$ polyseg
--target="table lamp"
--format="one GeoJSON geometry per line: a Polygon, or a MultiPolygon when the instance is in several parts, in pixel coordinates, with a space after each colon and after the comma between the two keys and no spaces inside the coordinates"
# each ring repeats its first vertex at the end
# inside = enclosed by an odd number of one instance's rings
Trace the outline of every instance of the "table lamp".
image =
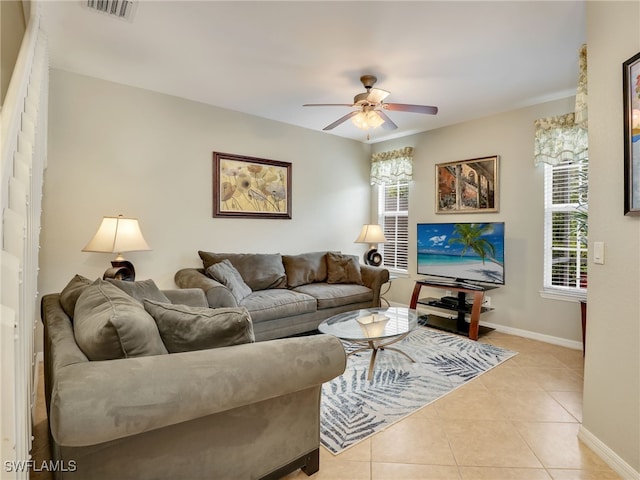
{"type": "Polygon", "coordinates": [[[363,256],[365,264],[375,266],[380,266],[382,263],[383,257],[378,251],[376,247],[378,243],[385,243],[386,239],[381,226],[377,224],[364,224],[358,237],[353,243],[363,243],[368,244],[371,246],[363,256]]]}
{"type": "Polygon", "coordinates": [[[144,238],[141,232],[137,219],[133,218],[126,218],[121,215],[115,217],[104,216],[102,221],[95,235],[90,241],[81,251],[86,252],[118,253],[116,257],[111,263],[112,268],[107,269],[103,275],[103,279],[111,278],[130,281],[135,281],[135,270],[133,264],[122,257],[122,252],[141,251],[151,250],[144,238]]]}

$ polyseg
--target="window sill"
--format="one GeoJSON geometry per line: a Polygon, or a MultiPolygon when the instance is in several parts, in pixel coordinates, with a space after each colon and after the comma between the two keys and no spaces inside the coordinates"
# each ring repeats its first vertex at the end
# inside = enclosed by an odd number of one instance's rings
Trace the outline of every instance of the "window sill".
{"type": "Polygon", "coordinates": [[[390,279],[401,278],[409,278],[409,275],[407,271],[393,269],[387,268],[389,272],[390,279]]]}
{"type": "Polygon", "coordinates": [[[539,291],[539,293],[542,298],[556,300],[572,302],[586,302],[587,298],[587,294],[586,290],[583,292],[568,291],[554,290],[548,289],[539,291]]]}

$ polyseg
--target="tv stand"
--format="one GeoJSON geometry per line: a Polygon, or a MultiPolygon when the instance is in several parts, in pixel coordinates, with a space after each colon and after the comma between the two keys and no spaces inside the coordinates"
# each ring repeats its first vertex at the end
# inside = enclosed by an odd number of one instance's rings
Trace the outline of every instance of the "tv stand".
{"type": "Polygon", "coordinates": [[[482,306],[485,291],[494,287],[485,287],[477,285],[468,285],[457,282],[453,283],[424,280],[420,280],[415,283],[410,305],[410,309],[416,309],[419,304],[456,312],[457,314],[454,320],[435,316],[434,321],[429,321],[427,325],[464,335],[473,340],[477,340],[480,331],[479,320],[481,312],[492,310],[482,306]],[[431,297],[419,298],[422,287],[430,287],[457,292],[457,302],[453,302],[445,297],[441,299],[431,297]],[[471,306],[466,303],[467,294],[473,297],[471,306]],[[466,321],[466,314],[470,314],[470,323],[466,321]],[[450,301],[442,301],[445,299],[450,301]]]}

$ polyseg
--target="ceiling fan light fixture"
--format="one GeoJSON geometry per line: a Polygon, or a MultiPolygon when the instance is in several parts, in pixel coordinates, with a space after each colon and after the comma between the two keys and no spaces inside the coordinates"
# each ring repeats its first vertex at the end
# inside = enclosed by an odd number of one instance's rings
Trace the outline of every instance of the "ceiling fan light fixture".
{"type": "Polygon", "coordinates": [[[384,123],[384,119],[373,110],[364,111],[364,110],[355,115],[351,119],[354,125],[358,128],[364,130],[373,129],[378,127],[384,123]]]}

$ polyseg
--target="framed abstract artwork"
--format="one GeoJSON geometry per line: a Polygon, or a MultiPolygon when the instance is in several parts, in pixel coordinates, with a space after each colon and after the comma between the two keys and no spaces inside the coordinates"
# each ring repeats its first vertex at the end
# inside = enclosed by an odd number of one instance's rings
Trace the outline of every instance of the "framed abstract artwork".
{"type": "Polygon", "coordinates": [[[640,215],[640,52],[623,63],[624,140],[624,215],[640,215]]]}
{"type": "Polygon", "coordinates": [[[213,152],[213,217],[221,217],[287,219],[291,219],[291,163],[217,152],[213,152]]]}
{"type": "Polygon", "coordinates": [[[436,181],[436,213],[465,213],[498,212],[498,156],[492,156],[453,162],[437,164],[435,173],[436,181]]]}

